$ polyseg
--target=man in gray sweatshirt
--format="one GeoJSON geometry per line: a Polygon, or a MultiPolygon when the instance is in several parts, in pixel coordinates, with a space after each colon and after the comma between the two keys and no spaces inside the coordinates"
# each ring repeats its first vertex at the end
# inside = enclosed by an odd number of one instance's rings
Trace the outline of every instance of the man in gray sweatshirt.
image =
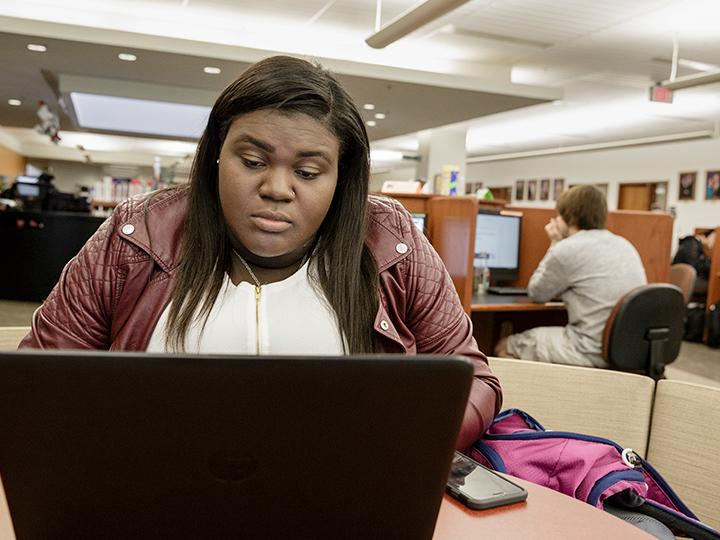
{"type": "Polygon", "coordinates": [[[500,340],[495,350],[495,355],[547,362],[594,367],[608,367],[602,356],[602,337],[605,324],[616,302],[630,290],[647,283],[645,272],[638,252],[630,242],[606,230],[607,206],[604,194],[594,186],[584,185],[574,187],[562,195],[557,204],[558,215],[544,227],[552,244],[530,279],[528,293],[534,301],[543,302],[560,297],[567,308],[569,324],[564,327],[538,327],[500,340]]]}

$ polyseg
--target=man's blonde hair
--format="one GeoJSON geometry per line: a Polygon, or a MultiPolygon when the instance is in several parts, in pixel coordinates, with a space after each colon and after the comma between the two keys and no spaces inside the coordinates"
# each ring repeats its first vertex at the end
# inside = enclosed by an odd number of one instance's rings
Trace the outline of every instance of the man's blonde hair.
{"type": "Polygon", "coordinates": [[[574,225],[579,229],[605,229],[607,218],[607,204],[605,194],[593,185],[580,185],[572,188],[561,195],[557,203],[556,208],[558,212],[568,226],[574,225]]]}

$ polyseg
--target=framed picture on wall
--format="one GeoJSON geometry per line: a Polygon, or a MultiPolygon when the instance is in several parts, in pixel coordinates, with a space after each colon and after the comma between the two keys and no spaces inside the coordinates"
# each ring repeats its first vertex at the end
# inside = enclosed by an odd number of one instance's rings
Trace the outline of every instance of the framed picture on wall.
{"type": "Polygon", "coordinates": [[[466,194],[470,195],[476,193],[478,189],[482,188],[483,186],[483,182],[467,182],[466,185],[466,194]]]}
{"type": "Polygon", "coordinates": [[[713,171],[706,171],[706,194],[705,198],[708,200],[716,199],[720,199],[720,170],[713,171]]]}
{"type": "Polygon", "coordinates": [[[679,175],[679,183],[678,200],[695,200],[695,189],[697,174],[697,172],[681,172],[679,175]]]}
{"type": "Polygon", "coordinates": [[[527,183],[528,187],[527,194],[527,200],[530,201],[534,201],[536,200],[537,190],[537,180],[533,179],[534,180],[528,180],[527,183]]]}
{"type": "Polygon", "coordinates": [[[525,180],[517,180],[515,184],[515,200],[518,201],[523,201],[524,199],[525,187],[525,180]]]}
{"type": "Polygon", "coordinates": [[[542,179],[540,182],[540,191],[539,200],[544,201],[549,200],[550,190],[550,179],[542,179]]]}
{"type": "Polygon", "coordinates": [[[553,197],[556,202],[564,190],[564,178],[555,178],[553,182],[553,197]]]}

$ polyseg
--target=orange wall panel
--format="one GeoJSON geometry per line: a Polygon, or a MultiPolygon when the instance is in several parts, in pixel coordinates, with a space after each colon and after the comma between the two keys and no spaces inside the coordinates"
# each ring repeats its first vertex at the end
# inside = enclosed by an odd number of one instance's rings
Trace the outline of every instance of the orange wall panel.
{"type": "Polygon", "coordinates": [[[12,182],[16,176],[23,174],[24,170],[25,170],[26,158],[5,147],[0,144],[0,175],[6,176],[8,183],[12,182]]]}

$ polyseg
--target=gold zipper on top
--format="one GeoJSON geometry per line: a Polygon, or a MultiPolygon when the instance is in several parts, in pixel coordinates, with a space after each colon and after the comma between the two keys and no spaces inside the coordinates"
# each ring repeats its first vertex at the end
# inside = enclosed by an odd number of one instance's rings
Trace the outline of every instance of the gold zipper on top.
{"type": "Polygon", "coordinates": [[[256,316],[256,354],[260,356],[260,327],[259,329],[260,321],[260,298],[261,290],[260,286],[255,285],[255,292],[256,310],[255,308],[256,316]]]}

